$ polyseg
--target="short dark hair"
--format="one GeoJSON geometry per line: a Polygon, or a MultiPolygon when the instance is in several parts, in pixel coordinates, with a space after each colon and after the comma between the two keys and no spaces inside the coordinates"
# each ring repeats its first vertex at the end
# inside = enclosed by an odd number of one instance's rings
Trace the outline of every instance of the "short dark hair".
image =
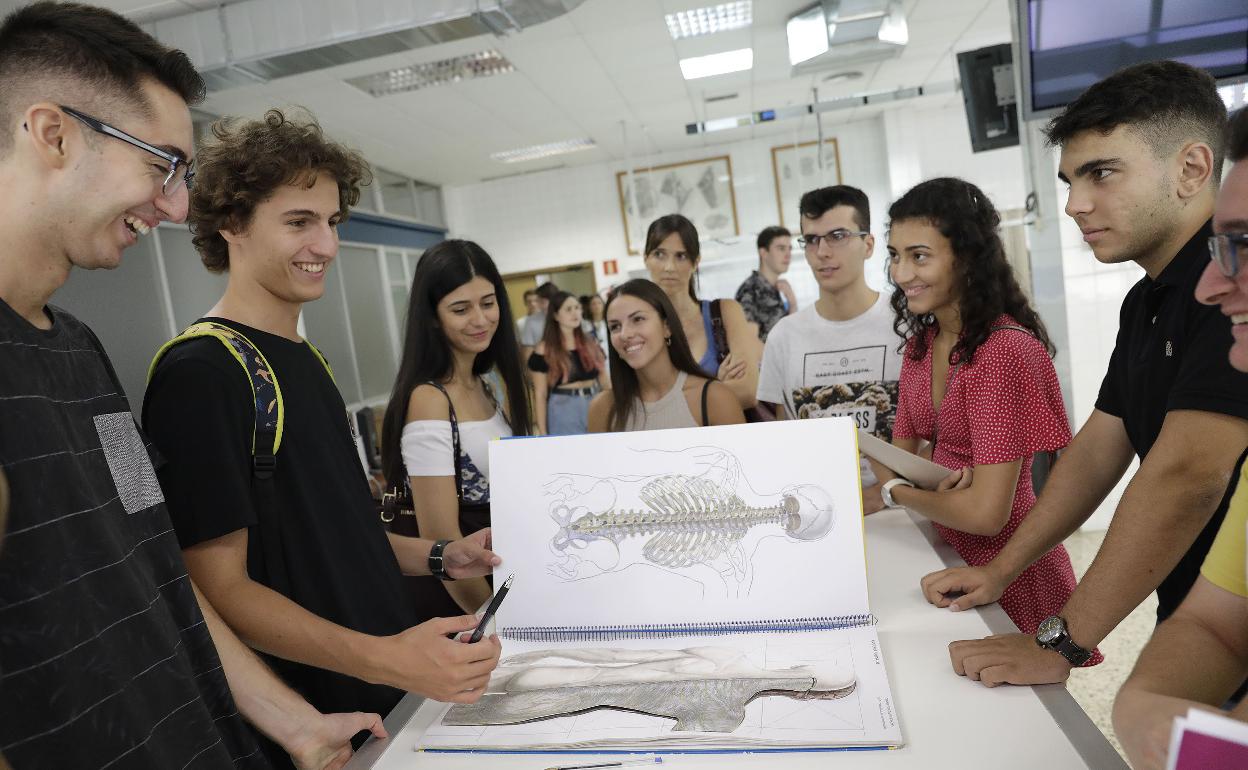
{"type": "Polygon", "coordinates": [[[862,231],[870,231],[870,209],[868,197],[862,190],[848,185],[836,185],[809,191],[802,196],[799,203],[799,214],[809,219],[816,219],[835,207],[844,205],[852,207],[855,211],[855,223],[862,231]]]}
{"type": "Polygon", "coordinates": [[[150,117],[152,108],[141,92],[144,79],[153,79],[171,90],[190,106],[203,100],[206,84],[184,52],[163,45],[133,22],[110,10],[72,3],[36,2],[12,12],[0,24],[0,122],[6,129],[0,132],[0,155],[8,151],[9,133],[17,114],[42,99],[58,100],[109,122],[118,108],[131,108],[150,117]]]}
{"type": "Polygon", "coordinates": [[[790,231],[782,226],[770,226],[763,229],[759,234],[756,242],[758,249],[769,249],[772,242],[779,237],[787,237],[791,236],[790,231]]]}
{"type": "Polygon", "coordinates": [[[212,272],[221,272],[229,268],[228,247],[221,230],[244,231],[250,224],[256,208],[280,187],[300,182],[313,186],[318,173],[326,173],[336,180],[339,192],[339,215],[344,221],[360,197],[360,188],[371,181],[371,168],[358,153],[326,138],[315,119],[291,120],[280,110],[270,109],[261,120],[237,122],[224,118],[211,126],[214,140],[204,145],[198,157],[195,184],[191,189],[188,222],[203,263],[212,272]]]}
{"type": "Polygon", "coordinates": [[[540,298],[549,302],[552,299],[561,291],[552,281],[548,281],[537,287],[535,292],[540,298]]]}
{"type": "Polygon", "coordinates": [[[1217,91],[1216,81],[1208,72],[1179,62],[1163,60],[1132,65],[1121,69],[1091,86],[1049,122],[1045,130],[1049,145],[1061,147],[1081,133],[1092,130],[1105,136],[1121,126],[1129,126],[1140,134],[1158,157],[1170,153],[1184,142],[1194,140],[1205,142],[1213,151],[1213,179],[1215,184],[1220,180],[1227,110],[1217,91]]]}
{"type": "Polygon", "coordinates": [[[527,300],[531,296],[538,296],[538,293],[536,289],[528,289],[523,292],[523,299],[527,300]]]}
{"type": "Polygon", "coordinates": [[[1228,159],[1235,163],[1248,158],[1248,107],[1237,109],[1228,120],[1226,147],[1228,159]]]}

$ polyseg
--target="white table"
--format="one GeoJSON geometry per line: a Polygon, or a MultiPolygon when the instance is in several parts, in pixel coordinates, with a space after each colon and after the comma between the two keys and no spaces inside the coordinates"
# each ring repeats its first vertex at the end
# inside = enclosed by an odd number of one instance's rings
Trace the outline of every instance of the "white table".
{"type": "MultiPolygon", "coordinates": [[[[984,768],[1127,768],[1124,762],[1062,685],[988,688],[953,673],[947,651],[948,642],[1017,630],[997,604],[960,614],[934,608],[922,598],[918,580],[930,571],[962,563],[952,548],[939,539],[926,521],[895,508],[867,517],[867,555],[870,598],[906,745],[897,751],[719,755],[668,755],[663,766],[678,770],[709,770],[713,768],[824,768],[835,764],[857,768],[954,768],[961,770],[984,768]]],[[[512,755],[427,753],[413,751],[419,736],[442,708],[409,693],[384,720],[391,738],[381,741],[370,739],[348,764],[348,770],[470,769],[488,768],[538,770],[553,765],[597,761],[588,755],[512,755]]]]}

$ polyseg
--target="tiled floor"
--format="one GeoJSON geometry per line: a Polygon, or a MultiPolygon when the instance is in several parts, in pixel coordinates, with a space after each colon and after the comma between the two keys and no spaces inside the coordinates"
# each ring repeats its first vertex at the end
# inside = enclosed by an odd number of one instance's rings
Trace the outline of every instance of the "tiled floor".
{"type": "MultiPolygon", "coordinates": [[[[1113,700],[1119,688],[1130,672],[1140,652],[1150,636],[1155,625],[1156,598],[1154,593],[1112,632],[1100,646],[1106,659],[1104,663],[1088,669],[1078,669],[1073,672],[1068,684],[1068,690],[1120,753],[1122,753],[1110,722],[1113,700]]],[[[1077,532],[1066,543],[1077,578],[1082,578],[1100,546],[1104,536],[1104,531],[1077,532]]]]}

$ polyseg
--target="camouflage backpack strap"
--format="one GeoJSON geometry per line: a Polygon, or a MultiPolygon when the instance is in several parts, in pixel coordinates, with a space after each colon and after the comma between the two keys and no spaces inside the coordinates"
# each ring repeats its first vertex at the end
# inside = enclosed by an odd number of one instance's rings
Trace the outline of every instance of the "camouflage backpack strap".
{"type": "MultiPolygon", "coordinates": [[[[244,334],[226,325],[210,321],[202,321],[191,326],[158,350],[149,369],[148,376],[149,382],[161,358],[173,347],[189,340],[206,337],[217,339],[227,349],[243,370],[250,384],[255,410],[255,419],[252,441],[253,475],[258,479],[270,479],[273,474],[284,428],[284,411],[281,389],[276,376],[262,353],[244,334]]],[[[329,366],[317,350],[316,354],[329,371],[329,366]]]]}

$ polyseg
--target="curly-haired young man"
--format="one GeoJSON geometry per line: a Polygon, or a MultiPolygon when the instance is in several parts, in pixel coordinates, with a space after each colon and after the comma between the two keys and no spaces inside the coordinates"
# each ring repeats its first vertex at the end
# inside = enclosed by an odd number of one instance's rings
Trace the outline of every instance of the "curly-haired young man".
{"type": "Polygon", "coordinates": [[[1168,618],[1188,593],[1227,509],[1227,484],[1248,441],[1248,376],[1232,368],[1225,352],[1231,321],[1214,307],[1199,304],[1193,292],[1210,258],[1206,247],[1222,163],[1226,110],[1211,75],[1184,64],[1161,60],[1128,67],[1091,86],[1047,127],[1050,141],[1060,147],[1059,177],[1069,186],[1066,212],[1079,226],[1096,259],[1103,263],[1135,262],[1146,273],[1124,298],[1116,344],[1093,412],[1062,455],[1032,511],[999,555],[986,566],[939,571],[923,579],[924,594],[935,604],[963,609],[997,599],[1005,585],[1084,522],[1119,480],[1135,455],[1141,464],[1118,504],[1102,548],[1060,614],[1044,620],[1036,637],[1019,634],[951,643],[950,652],[955,671],[989,685],[1060,682],[1149,592],[1158,591],[1158,621],[1168,618]]]}
{"type": "Polygon", "coordinates": [[[0,751],[18,768],[267,768],[243,717],[277,741],[305,768],[342,767],[350,753],[349,737],[365,728],[383,735],[378,714],[321,715],[281,682],[232,634],[189,580],[144,440],[106,354],[90,328],[47,301],[75,269],[116,268],[126,248],[161,221],[183,221],[187,210],[186,182],[193,161],[190,109],[203,94],[204,84],[183,52],[167,48],[115,13],[79,5],[35,2],[0,21],[0,221],[5,233],[0,249],[0,473],[9,483],[11,502],[0,562],[0,751]]]}
{"type": "MultiPolygon", "coordinates": [[[[297,333],[301,306],[320,297],[338,251],[337,230],[370,174],[359,155],[326,138],[313,119],[294,119],[272,109],[260,121],[218,122],[212,140],[201,149],[189,218],[194,241],[208,270],[228,272],[226,292],[205,317],[245,337],[260,353],[279,385],[285,421],[275,467],[263,490],[253,478],[253,444],[257,405],[248,377],[225,345],[213,338],[192,339],[176,346],[159,359],[145,397],[144,424],[166,461],[160,473],[190,573],[241,638],[274,658],[273,666],[315,705],[388,712],[407,690],[441,700],[469,702],[479,698],[502,649],[495,638],[471,645],[452,642],[447,635],[475,627],[475,617],[438,618],[415,626],[415,608],[401,575],[430,573],[435,565],[429,540],[385,535],[355,449],[342,398],[320,354],[297,333]]],[[[498,558],[488,551],[488,529],[462,540],[440,545],[450,577],[486,575],[498,558]]]]}

